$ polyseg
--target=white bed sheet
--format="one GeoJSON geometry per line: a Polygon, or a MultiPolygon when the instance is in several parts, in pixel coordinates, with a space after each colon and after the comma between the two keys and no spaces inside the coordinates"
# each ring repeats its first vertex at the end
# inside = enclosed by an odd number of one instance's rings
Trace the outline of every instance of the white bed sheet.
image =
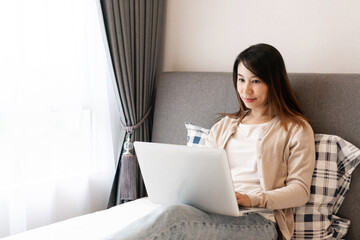
{"type": "Polygon", "coordinates": [[[113,207],[109,209],[73,218],[46,226],[30,230],[26,232],[3,238],[1,240],[79,240],[109,240],[116,239],[120,230],[130,223],[144,216],[153,210],[159,205],[151,203],[148,198],[143,198],[124,204],[113,207]]]}

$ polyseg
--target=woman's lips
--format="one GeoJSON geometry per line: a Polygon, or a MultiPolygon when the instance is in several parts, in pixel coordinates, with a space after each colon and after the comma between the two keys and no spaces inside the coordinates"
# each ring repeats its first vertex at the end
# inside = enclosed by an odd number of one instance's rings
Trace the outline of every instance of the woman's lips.
{"type": "Polygon", "coordinates": [[[248,103],[254,102],[256,99],[257,98],[243,98],[244,101],[248,103]]]}

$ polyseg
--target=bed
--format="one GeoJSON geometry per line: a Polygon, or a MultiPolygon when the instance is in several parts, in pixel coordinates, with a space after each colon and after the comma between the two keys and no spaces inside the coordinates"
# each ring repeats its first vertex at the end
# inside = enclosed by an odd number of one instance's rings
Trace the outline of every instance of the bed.
{"type": "MultiPolygon", "coordinates": [[[[206,72],[167,72],[160,75],[157,81],[152,137],[152,142],[179,144],[186,145],[187,133],[184,123],[188,122],[209,129],[217,120],[217,113],[226,112],[233,112],[237,110],[237,103],[235,93],[232,86],[232,73],[206,72]]],[[[310,120],[315,133],[337,135],[356,146],[360,146],[360,74],[328,74],[292,73],[288,75],[296,95],[306,115],[310,120]]],[[[119,232],[126,225],[150,212],[158,206],[145,198],[134,201],[105,210],[67,220],[5,238],[6,240],[49,239],[121,239],[119,232]]],[[[359,206],[360,196],[360,171],[358,168],[351,172],[351,183],[350,190],[335,215],[351,221],[350,227],[345,238],[350,240],[360,239],[360,210],[359,206]]]]}

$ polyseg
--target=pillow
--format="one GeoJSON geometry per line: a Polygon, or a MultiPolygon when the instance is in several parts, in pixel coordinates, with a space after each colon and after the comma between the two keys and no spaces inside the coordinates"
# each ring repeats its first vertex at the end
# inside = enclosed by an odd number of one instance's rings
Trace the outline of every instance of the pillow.
{"type": "Polygon", "coordinates": [[[351,175],[360,161],[360,150],[348,142],[337,136],[320,134],[315,134],[316,164],[312,180],[310,198],[305,206],[294,208],[295,229],[293,239],[341,239],[347,232],[350,222],[349,220],[341,218],[335,215],[340,207],[349,189],[351,175]]]}
{"type": "Polygon", "coordinates": [[[187,130],[187,146],[191,146],[204,147],[206,138],[208,135],[210,130],[192,124],[187,122],[186,124],[185,122],[185,126],[187,130]]]}

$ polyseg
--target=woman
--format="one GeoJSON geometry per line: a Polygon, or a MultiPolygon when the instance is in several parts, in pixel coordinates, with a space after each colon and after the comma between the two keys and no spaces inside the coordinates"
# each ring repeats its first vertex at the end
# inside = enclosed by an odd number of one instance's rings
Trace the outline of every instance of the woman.
{"type": "Polygon", "coordinates": [[[262,207],[274,210],[274,214],[270,216],[263,216],[277,223],[284,239],[290,239],[293,233],[293,214],[291,208],[305,204],[309,198],[310,186],[315,163],[315,157],[314,134],[303,114],[290,86],[284,63],[280,53],[272,46],[265,44],[259,44],[250,47],[242,52],[237,58],[234,64],[233,75],[233,80],[241,110],[234,114],[229,114],[212,127],[206,145],[214,147],[225,148],[227,152],[235,187],[238,204],[244,206],[262,207]]]}
{"type": "Polygon", "coordinates": [[[258,44],[250,47],[239,54],[235,61],[233,71],[233,81],[240,107],[239,111],[233,114],[227,114],[211,128],[206,144],[210,147],[222,148],[226,150],[228,157],[238,204],[243,206],[261,207],[273,210],[272,213],[259,213],[238,217],[232,217],[206,213],[192,207],[184,205],[172,205],[161,207],[140,221],[142,226],[134,224],[122,232],[130,237],[125,239],[274,239],[280,237],[284,239],[291,239],[293,232],[294,224],[292,208],[306,204],[309,197],[309,191],[315,163],[315,151],[313,131],[302,112],[290,86],[283,59],[280,53],[272,46],[265,44],[258,44]]]}

